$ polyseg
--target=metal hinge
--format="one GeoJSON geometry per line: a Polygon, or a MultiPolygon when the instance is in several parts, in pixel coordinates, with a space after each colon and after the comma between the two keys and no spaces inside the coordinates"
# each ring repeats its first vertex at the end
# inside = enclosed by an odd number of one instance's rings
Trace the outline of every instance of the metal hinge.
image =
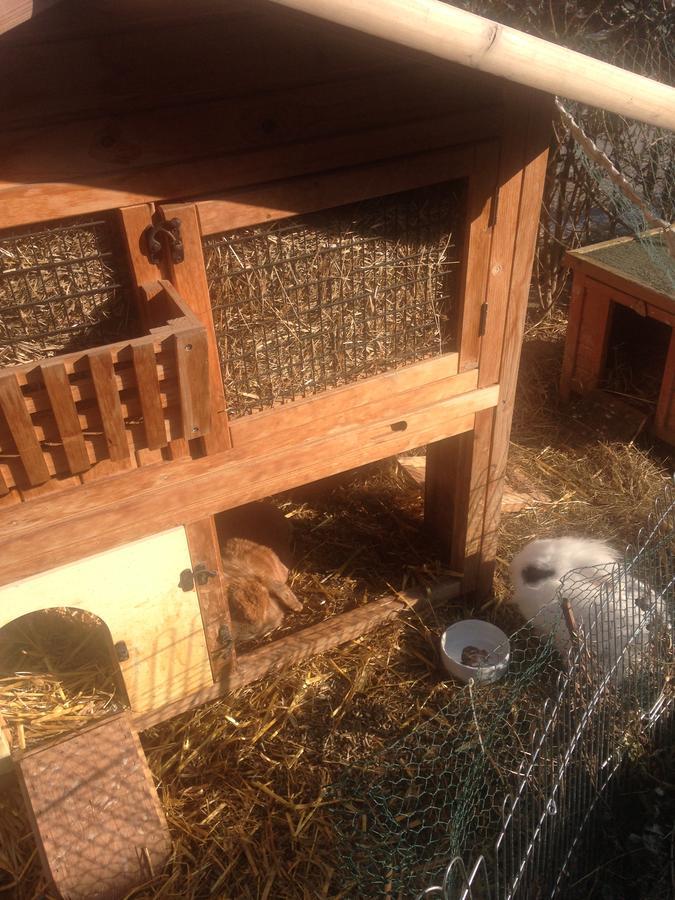
{"type": "Polygon", "coordinates": [[[217,573],[212,571],[208,570],[205,564],[200,563],[192,569],[186,569],[181,572],[179,578],[179,587],[185,592],[194,590],[195,585],[204,586],[210,578],[215,577],[217,573]]]}
{"type": "Polygon", "coordinates": [[[496,225],[497,218],[499,199],[499,189],[497,188],[493,194],[491,200],[488,221],[488,228],[492,228],[496,225]]]}
{"type": "Polygon", "coordinates": [[[163,252],[163,243],[160,236],[165,235],[168,242],[173,263],[179,263],[184,261],[184,247],[180,232],[181,224],[180,219],[174,218],[157,224],[149,225],[144,232],[147,248],[148,260],[155,265],[160,262],[163,252]]]}
{"type": "Polygon", "coordinates": [[[486,328],[487,317],[488,311],[488,303],[483,303],[480,310],[479,329],[479,337],[484,336],[486,328]]]}

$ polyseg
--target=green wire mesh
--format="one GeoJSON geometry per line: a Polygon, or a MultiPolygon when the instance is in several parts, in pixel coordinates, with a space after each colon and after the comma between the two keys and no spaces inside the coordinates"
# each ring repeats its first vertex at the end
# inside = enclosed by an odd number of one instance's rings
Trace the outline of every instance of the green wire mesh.
{"type": "Polygon", "coordinates": [[[571,896],[569,885],[595,865],[601,841],[597,816],[626,759],[639,757],[658,723],[666,718],[674,704],[672,623],[675,612],[675,494],[670,486],[659,499],[634,551],[618,564],[601,568],[602,584],[571,572],[542,616],[552,633],[534,619],[511,635],[509,673],[498,683],[457,688],[448,702],[437,709],[424,708],[428,718],[411,723],[409,734],[388,746],[385,736],[372,735],[369,754],[345,761],[344,773],[327,791],[333,806],[339,871],[343,874],[343,897],[406,900],[420,896],[520,898],[571,896]],[[564,661],[554,649],[554,634],[559,625],[568,629],[562,606],[566,596],[580,614],[564,661]],[[484,886],[479,893],[464,894],[472,871],[484,886]]]}
{"type": "Polygon", "coordinates": [[[443,873],[451,857],[475,851],[477,847],[487,852],[499,831],[504,795],[509,792],[522,761],[523,747],[528,746],[546,700],[554,691],[560,673],[550,638],[544,641],[528,626],[511,637],[511,657],[508,679],[489,686],[467,686],[455,691],[449,703],[426,720],[415,725],[404,739],[366,759],[350,761],[342,778],[330,787],[329,796],[336,800],[335,819],[340,861],[344,871],[346,897],[412,898],[443,873]]]}

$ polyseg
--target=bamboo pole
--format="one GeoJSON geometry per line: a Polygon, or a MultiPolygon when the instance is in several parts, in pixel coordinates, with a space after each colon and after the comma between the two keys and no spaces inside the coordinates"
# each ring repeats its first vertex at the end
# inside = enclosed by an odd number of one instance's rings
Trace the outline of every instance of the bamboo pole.
{"type": "Polygon", "coordinates": [[[451,61],[550,93],[598,107],[657,126],[675,130],[675,88],[630,72],[435,0],[270,0],[278,4],[451,61]]]}
{"type": "Polygon", "coordinates": [[[61,0],[0,0],[0,34],[4,33],[26,21],[43,10],[48,8],[61,0]]]}

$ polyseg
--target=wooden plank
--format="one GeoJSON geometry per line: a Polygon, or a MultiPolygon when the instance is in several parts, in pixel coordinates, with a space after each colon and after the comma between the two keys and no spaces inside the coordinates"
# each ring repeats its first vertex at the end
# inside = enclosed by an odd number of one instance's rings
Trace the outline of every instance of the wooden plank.
{"type": "Polygon", "coordinates": [[[169,831],[146,759],[129,714],[124,712],[57,742],[20,755],[16,759],[19,781],[43,867],[59,895],[78,900],[104,896],[122,896],[147,880],[167,862],[172,847],[169,831]]]}
{"type": "Polygon", "coordinates": [[[164,22],[179,23],[193,22],[196,18],[209,20],[231,12],[239,15],[251,6],[251,0],[227,0],[227,5],[220,0],[193,0],[187,10],[182,0],[145,0],[139,8],[138,0],[97,0],[88,3],[66,3],[46,17],[41,17],[33,22],[27,33],[25,29],[12,32],[3,39],[13,46],[28,46],[48,40],[58,41],[97,37],[105,38],[119,31],[141,30],[151,26],[160,27],[164,22]]]}
{"type": "MultiPolygon", "coordinates": [[[[149,449],[154,450],[168,445],[167,435],[154,350],[151,344],[146,344],[133,347],[133,359],[140,403],[143,415],[143,424],[149,449]]],[[[141,457],[141,463],[149,461],[141,457]]]]}
{"type": "MultiPolygon", "coordinates": [[[[135,300],[141,322],[145,330],[149,332],[151,325],[148,314],[147,294],[143,293],[139,286],[144,283],[157,283],[167,274],[160,265],[150,262],[146,242],[146,231],[152,225],[154,209],[153,205],[145,203],[122,208],[117,211],[119,224],[128,264],[134,286],[135,300]]],[[[148,368],[149,356],[148,351],[132,348],[136,378],[145,378],[145,386],[149,393],[146,402],[148,409],[143,411],[144,422],[148,424],[150,434],[146,428],[148,447],[136,450],[135,454],[137,465],[147,465],[162,461],[163,457],[161,448],[166,446],[166,433],[161,438],[157,428],[159,416],[154,413],[156,399],[149,399],[153,394],[153,377],[148,368]],[[146,364],[139,361],[146,358],[146,364]]],[[[187,445],[182,445],[182,453],[187,454],[187,445]]],[[[156,373],[156,360],[153,366],[156,373]]]]}
{"type": "Polygon", "coordinates": [[[245,445],[251,453],[264,452],[266,446],[287,447],[323,435],[338,433],[358,425],[366,425],[376,420],[388,419],[391,428],[405,430],[408,426],[408,416],[417,410],[430,407],[435,404],[446,404],[454,398],[457,405],[464,405],[464,397],[477,387],[477,369],[408,389],[403,389],[386,397],[352,406],[346,403],[340,411],[324,415],[322,410],[331,405],[323,403],[324,395],[305,402],[304,411],[314,410],[315,418],[299,427],[285,421],[282,407],[259,423],[262,427],[256,432],[254,416],[247,431],[249,438],[245,445]]]}
{"type": "MultiPolygon", "coordinates": [[[[131,355],[131,349],[138,344],[151,343],[160,358],[160,362],[171,368],[171,360],[168,354],[163,351],[163,342],[169,334],[173,333],[178,329],[170,328],[156,336],[154,334],[112,343],[96,349],[101,349],[110,354],[115,364],[129,362],[131,355]]],[[[86,384],[86,372],[83,376],[83,361],[93,350],[79,350],[64,353],[52,358],[57,360],[65,366],[68,375],[77,374],[86,384]]],[[[38,371],[41,363],[39,359],[2,368],[3,373],[12,374],[16,376],[21,386],[28,384],[30,374],[38,371]]],[[[78,382],[73,384],[73,392],[77,390],[78,382]]]]}
{"type": "Polygon", "coordinates": [[[596,281],[592,287],[590,278],[586,283],[586,289],[577,342],[574,372],[570,383],[574,391],[582,394],[598,387],[605,364],[613,310],[612,298],[609,289],[596,281]]]}
{"type": "Polygon", "coordinates": [[[125,427],[125,423],[115,382],[114,371],[114,366],[111,354],[106,350],[88,352],[89,366],[99,408],[110,457],[112,461],[128,459],[129,449],[125,427]]]}
{"type": "Polygon", "coordinates": [[[45,498],[11,510],[11,519],[0,513],[0,540],[5,551],[0,558],[0,585],[59,564],[169,528],[201,519],[205,516],[414,448],[473,428],[475,408],[496,403],[496,388],[486,389],[446,402],[407,416],[407,430],[392,430],[388,420],[354,428],[288,448],[271,448],[263,455],[250,456],[245,448],[198,459],[169,461],[162,466],[142,467],[117,478],[63,492],[56,504],[45,498]]]}
{"type": "Polygon", "coordinates": [[[161,213],[165,219],[179,218],[185,260],[176,264],[167,252],[169,277],[176,289],[205,329],[207,369],[206,373],[209,401],[207,432],[203,438],[203,448],[207,454],[228,449],[232,445],[228,425],[227,409],[219,360],[218,346],[214,329],[212,311],[203,252],[200,225],[196,208],[192,203],[161,207],[161,213]]]}
{"type": "Polygon", "coordinates": [[[0,34],[7,32],[57,3],[63,2],[60,0],[0,0],[0,34]]]}
{"type": "Polygon", "coordinates": [[[11,434],[19,455],[28,480],[31,485],[37,485],[41,484],[49,479],[49,475],[41,447],[35,434],[30,416],[27,411],[21,390],[14,374],[0,375],[0,408],[4,415],[7,426],[11,434]]]}
{"type": "MultiPolygon", "coordinates": [[[[529,95],[527,105],[529,116],[527,130],[523,129],[524,145],[523,178],[515,246],[500,372],[500,401],[495,411],[486,495],[480,570],[478,574],[477,590],[478,596],[485,596],[491,592],[496,554],[502,500],[521,349],[536,242],[551,133],[551,100],[547,97],[533,97],[529,95]]],[[[507,139],[519,141],[518,133],[507,131],[507,139]]],[[[513,102],[516,108],[522,101],[516,93],[513,102]]]]}
{"type": "MultiPolygon", "coordinates": [[[[426,382],[419,372],[411,372],[416,366],[372,378],[372,386],[365,382],[339,389],[341,402],[336,405],[333,391],[265,413],[235,421],[246,425],[242,432],[246,439],[235,443],[250,455],[263,454],[271,447],[289,447],[315,437],[347,431],[357,425],[367,425],[386,416],[390,428],[402,421],[408,426],[408,414],[421,408],[454,399],[459,408],[465,405],[468,393],[476,388],[477,370],[426,382]]],[[[113,462],[107,459],[107,445],[104,438],[87,436],[85,443],[89,461],[96,466],[86,475],[92,476],[98,469],[100,478],[122,470],[125,460],[113,462]]],[[[147,441],[143,424],[132,424],[127,427],[126,434],[131,453],[147,441]]],[[[53,447],[44,453],[50,475],[63,474],[67,469],[53,447]]],[[[182,433],[182,418],[169,410],[170,415],[165,423],[165,436],[182,433]]],[[[136,418],[143,413],[139,402],[121,404],[124,413],[136,418]]],[[[100,417],[92,415],[91,420],[81,417],[83,430],[101,429],[100,417]]],[[[40,439],[50,441],[56,439],[52,432],[36,425],[35,430],[40,439]]],[[[10,467],[8,471],[9,486],[17,482],[10,467]]],[[[419,364],[423,371],[432,371],[428,363],[419,364]]],[[[133,464],[127,459],[126,469],[133,464]]],[[[436,373],[440,374],[441,368],[436,366],[436,373]]]]}
{"type": "Polygon", "coordinates": [[[196,583],[195,588],[197,592],[208,653],[214,682],[219,681],[234,664],[235,658],[226,583],[222,570],[222,561],[214,517],[210,516],[202,520],[186,525],[185,529],[193,569],[202,564],[208,572],[216,573],[203,584],[196,583]]]}
{"type": "MultiPolygon", "coordinates": [[[[459,96],[458,88],[449,77],[439,82],[438,73],[428,63],[404,66],[370,75],[365,87],[362,76],[346,77],[327,83],[281,91],[275,79],[261,94],[228,98],[217,97],[162,109],[162,100],[148,109],[119,111],[113,124],[96,109],[57,123],[46,124],[48,117],[36,124],[0,134],[0,189],[47,179],[54,182],[100,178],[108,173],[179,163],[198,156],[202,158],[217,156],[381,126],[395,120],[414,120],[435,116],[441,106],[445,114],[467,108],[472,119],[475,109],[486,105],[477,101],[472,107],[467,95],[459,96]],[[405,104],[406,98],[415,103],[414,107],[405,104]]],[[[490,98],[486,115],[495,104],[490,98]]],[[[217,85],[220,93],[228,88],[217,85]]]]}
{"type": "Polygon", "coordinates": [[[376,600],[350,611],[328,618],[324,621],[238,657],[236,667],[220,682],[183,698],[175,703],[149,713],[134,716],[134,725],[140,730],[152,727],[172,717],[241,688],[271,673],[278,672],[358,638],[379,626],[394,619],[403,612],[426,602],[436,603],[460,596],[462,588],[458,579],[439,582],[426,597],[405,593],[376,600]]]}
{"type": "MultiPolygon", "coordinates": [[[[481,569],[487,564],[483,552],[483,533],[489,474],[490,447],[495,419],[490,410],[476,414],[473,434],[441,442],[430,449],[425,488],[425,519],[446,551],[451,567],[463,573],[463,588],[469,593],[477,588],[481,569]]],[[[485,156],[479,167],[486,170],[483,180],[485,192],[494,177],[495,183],[489,217],[477,234],[478,254],[484,254],[483,269],[472,278],[478,289],[486,291],[482,298],[487,304],[484,333],[478,349],[480,361],[478,383],[482,386],[499,381],[515,242],[522,184],[523,141],[528,119],[528,98],[521,94],[520,101],[508,105],[508,130],[501,142],[498,155],[485,156]],[[485,289],[479,279],[485,278],[485,289]]],[[[475,353],[475,342],[471,349],[475,353]]]]}
{"type": "MultiPolygon", "coordinates": [[[[23,577],[0,590],[0,627],[15,619],[46,607],[70,607],[96,615],[109,628],[111,646],[123,640],[128,656],[118,663],[131,709],[137,712],[148,711],[178,699],[185,694],[213,683],[197,594],[193,591],[184,591],[179,584],[181,571],[192,567],[184,528],[178,527],[111,549],[101,549],[83,559],[58,560],[55,566],[33,578],[23,577]]],[[[55,494],[52,499],[56,503],[69,494],[98,489],[118,479],[114,478],[55,494]]],[[[15,508],[26,509],[43,502],[45,498],[15,508]]],[[[144,471],[158,470],[162,467],[147,467],[144,471]]]]}
{"type": "Polygon", "coordinates": [[[654,431],[657,436],[671,445],[675,445],[675,325],[671,331],[669,346],[660,388],[654,422],[654,431]]]}
{"type": "Polygon", "coordinates": [[[583,272],[587,277],[592,278],[626,294],[672,314],[675,303],[673,296],[659,292],[648,285],[632,280],[618,271],[598,261],[593,261],[582,256],[574,256],[580,251],[573,251],[565,254],[565,261],[573,271],[583,272]]]}
{"type": "Polygon", "coordinates": [[[76,474],[91,468],[80,424],[79,416],[72,395],[71,386],[63,363],[56,361],[41,363],[40,368],[64,450],[71,473],[76,474]]]}
{"type": "Polygon", "coordinates": [[[473,167],[473,151],[470,147],[462,146],[415,154],[392,160],[379,161],[341,171],[296,178],[260,186],[250,187],[216,198],[207,199],[196,203],[202,234],[207,235],[333,207],[467,176],[473,167]]]}
{"type": "Polygon", "coordinates": [[[180,403],[183,432],[183,437],[188,438],[204,437],[209,430],[211,422],[209,367],[207,338],[204,327],[200,326],[193,329],[184,331],[179,335],[173,337],[177,363],[180,403]]]}
{"type": "Polygon", "coordinates": [[[0,469],[0,497],[5,497],[9,494],[10,490],[10,486],[3,473],[0,469]]]}
{"type": "MultiPolygon", "coordinates": [[[[517,227],[523,176],[522,166],[524,157],[522,140],[515,139],[503,139],[500,144],[497,177],[498,186],[494,195],[496,204],[492,216],[492,238],[489,257],[486,299],[488,306],[485,322],[485,333],[481,341],[479,371],[479,387],[499,382],[501,361],[503,350],[515,244],[517,240],[517,227]]],[[[519,130],[526,132],[528,120],[528,100],[523,96],[522,103],[509,106],[510,127],[516,136],[519,130]]]]}
{"type": "Polygon", "coordinates": [[[576,359],[580,330],[583,314],[586,291],[586,276],[577,270],[574,274],[568,313],[568,319],[561,372],[559,392],[561,399],[565,402],[569,401],[572,385],[572,380],[576,367],[576,359]]]}
{"type": "MultiPolygon", "coordinates": [[[[59,442],[59,432],[48,408],[40,394],[25,397],[27,412],[32,416],[34,431],[39,441],[59,442]]],[[[84,432],[101,431],[102,425],[99,410],[90,401],[96,401],[96,396],[93,383],[88,377],[86,382],[80,382],[79,388],[73,385],[74,399],[82,399],[89,403],[76,412],[80,430],[84,432]]],[[[121,377],[116,378],[114,383],[118,390],[129,390],[130,392],[120,403],[124,418],[137,418],[142,415],[142,408],[137,393],[137,385],[134,371],[132,367],[121,377]]],[[[177,379],[173,378],[170,382],[159,381],[161,404],[168,418],[177,417],[179,400],[177,379]]],[[[131,424],[129,429],[134,438],[133,442],[134,446],[143,446],[145,442],[137,439],[140,431],[131,424]]],[[[4,423],[0,422],[0,440],[7,441],[9,432],[4,423]]],[[[95,439],[95,435],[88,433],[84,437],[85,442],[95,439]]],[[[45,448],[44,453],[53,451],[53,447],[45,448]]]]}
{"type": "Polygon", "coordinates": [[[486,115],[483,109],[473,113],[444,116],[410,122],[393,124],[351,134],[342,134],[295,144],[253,150],[221,157],[199,158],[158,167],[111,171],[104,175],[80,181],[54,182],[47,178],[41,182],[22,184],[0,190],[0,229],[129,205],[216,193],[255,183],[265,183],[321,171],[360,164],[379,157],[389,158],[427,149],[447,146],[449,139],[457,143],[467,140],[493,137],[499,121],[499,115],[486,115]]]}
{"type": "Polygon", "coordinates": [[[489,256],[492,237],[491,212],[496,189],[497,164],[499,148],[495,141],[476,145],[473,169],[469,182],[462,259],[461,290],[461,300],[458,318],[459,348],[459,372],[478,366],[480,347],[479,330],[482,304],[486,301],[489,256]]]}
{"type": "MultiPolygon", "coordinates": [[[[488,443],[491,418],[485,419],[477,415],[474,424],[474,432],[438,442],[428,448],[424,506],[425,525],[433,534],[452,569],[463,573],[465,590],[470,591],[475,585],[475,571],[480,552],[482,524],[481,490],[485,491],[487,463],[482,467],[482,456],[488,443]]],[[[487,290],[496,201],[499,146],[489,142],[476,148],[468,190],[461,278],[461,302],[458,319],[459,337],[459,372],[469,371],[482,364],[477,374],[484,384],[496,383],[491,355],[500,352],[500,298],[489,298],[488,328],[485,338],[480,337],[481,306],[488,300],[487,290]]],[[[509,198],[512,190],[511,180],[504,180],[500,193],[509,198]]]]}
{"type": "MultiPolygon", "coordinates": [[[[243,95],[246,102],[267,92],[301,90],[312,86],[369,76],[428,59],[374,39],[311,21],[306,17],[279,11],[259,0],[250,0],[243,12],[226,1],[212,17],[184,15],[182,21],[166,21],[161,13],[155,26],[137,27],[125,23],[129,15],[109,8],[104,33],[79,36],[77,26],[63,29],[57,38],[51,32],[43,39],[36,28],[34,41],[3,41],[0,56],[0,100],[7,128],[25,124],[83,119],[95,113],[108,119],[108,133],[116,136],[113,119],[148,107],[148,97],[154,98],[151,108],[173,107],[177,112],[190,102],[229,100],[232,106],[243,95]],[[149,33],[152,37],[154,67],[149,68],[145,59],[149,33]],[[96,73],[96,77],[82,82],[81,71],[96,73]],[[13,77],[14,91],[2,84],[13,77]],[[127,62],[123,69],[118,65],[121,58],[127,62]]],[[[132,159],[137,146],[127,140],[116,147],[118,157],[132,159]]],[[[84,4],[79,19],[86,19],[86,8],[95,3],[84,4]]],[[[444,96],[441,85],[437,85],[437,95],[444,96]]],[[[198,0],[189,3],[191,12],[198,0]]]]}
{"type": "Polygon", "coordinates": [[[283,430],[299,431],[311,428],[317,420],[336,419],[346,411],[367,405],[386,404],[403,392],[430,386],[435,383],[451,381],[454,386],[445,397],[471,390],[477,386],[477,376],[476,372],[457,377],[458,354],[450,353],[445,355],[417,363],[358,382],[340,387],[315,396],[295,401],[277,408],[232,420],[231,429],[235,446],[239,446],[266,438],[272,440],[283,430]]]}

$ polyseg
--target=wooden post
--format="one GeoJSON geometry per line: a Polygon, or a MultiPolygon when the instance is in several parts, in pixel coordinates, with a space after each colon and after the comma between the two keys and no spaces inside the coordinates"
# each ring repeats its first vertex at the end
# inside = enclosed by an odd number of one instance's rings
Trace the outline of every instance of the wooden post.
{"type": "MultiPolygon", "coordinates": [[[[492,422],[492,410],[476,413],[473,431],[434,443],[427,448],[425,487],[425,524],[438,540],[442,553],[453,570],[464,572],[464,588],[471,591],[473,579],[468,570],[467,558],[476,559],[480,550],[483,506],[480,497],[485,488],[478,474],[477,462],[488,454],[492,422]]],[[[460,280],[460,308],[458,317],[459,345],[459,372],[465,372],[477,368],[481,349],[480,325],[484,321],[489,259],[497,197],[495,193],[499,146],[491,142],[476,147],[468,189],[463,245],[464,250],[460,280]]]]}
{"type": "Polygon", "coordinates": [[[569,401],[572,387],[572,381],[576,364],[576,357],[580,328],[583,314],[586,290],[586,278],[583,272],[577,269],[574,273],[568,314],[568,318],[559,390],[561,399],[565,402],[569,401]]]}
{"type": "Polygon", "coordinates": [[[550,126],[550,100],[539,101],[520,89],[509,88],[504,134],[500,147],[497,212],[489,221],[493,222],[485,294],[487,305],[484,334],[479,347],[479,387],[499,383],[499,400],[497,408],[476,413],[474,432],[445,440],[428,448],[425,493],[425,519],[440,538],[452,568],[463,572],[463,590],[485,596],[491,589],[517,374],[547,157],[550,126]]]}
{"type": "Polygon", "coordinates": [[[209,433],[199,440],[206,454],[215,453],[228,449],[232,446],[229,431],[225,398],[205,267],[200,226],[196,207],[193,203],[161,205],[159,212],[165,220],[176,218],[180,220],[180,234],[183,245],[184,260],[176,263],[170,253],[166,253],[168,276],[178,291],[188,304],[195,315],[207,329],[209,384],[211,396],[211,425],[209,433]]]}
{"type": "MultiPolygon", "coordinates": [[[[148,259],[145,235],[146,229],[153,224],[154,204],[145,203],[123,208],[118,211],[129,266],[135,285],[136,300],[141,322],[148,328],[148,322],[146,305],[147,301],[146,294],[139,289],[140,284],[156,281],[169,275],[161,265],[153,263],[148,259]]],[[[166,459],[176,459],[190,456],[189,442],[182,438],[171,441],[166,447],[138,451],[136,455],[139,465],[146,465],[166,459]]],[[[153,443],[152,435],[148,443],[153,443]]]]}
{"type": "Polygon", "coordinates": [[[654,431],[659,438],[675,446],[675,319],[671,323],[671,333],[669,345],[655,416],[654,431]]]}
{"type": "Polygon", "coordinates": [[[605,364],[609,337],[613,318],[613,307],[611,289],[589,278],[586,282],[586,291],[575,343],[573,368],[570,377],[570,388],[582,395],[598,387],[605,364]]]}
{"type": "Polygon", "coordinates": [[[218,538],[213,516],[185,526],[193,570],[202,565],[208,574],[203,584],[198,577],[195,582],[213,677],[215,683],[231,669],[235,658],[225,580],[222,570],[222,563],[218,538]]]}
{"type": "MultiPolygon", "coordinates": [[[[513,230],[515,247],[510,272],[507,303],[501,347],[499,376],[500,396],[495,412],[488,474],[480,564],[476,589],[479,596],[487,596],[491,590],[495,563],[504,484],[524,327],[538,228],[551,133],[551,101],[549,97],[534,98],[530,96],[527,105],[528,123],[519,136],[517,131],[521,126],[514,111],[509,132],[505,136],[506,144],[520,141],[522,180],[517,218],[513,230]]],[[[500,263],[491,261],[491,273],[495,274],[495,267],[500,263]]],[[[513,99],[516,106],[523,106],[522,97],[519,104],[517,96],[513,99]]],[[[508,159],[510,153],[505,152],[504,159],[508,159]]],[[[500,227],[509,227],[505,221],[500,227]]]]}

